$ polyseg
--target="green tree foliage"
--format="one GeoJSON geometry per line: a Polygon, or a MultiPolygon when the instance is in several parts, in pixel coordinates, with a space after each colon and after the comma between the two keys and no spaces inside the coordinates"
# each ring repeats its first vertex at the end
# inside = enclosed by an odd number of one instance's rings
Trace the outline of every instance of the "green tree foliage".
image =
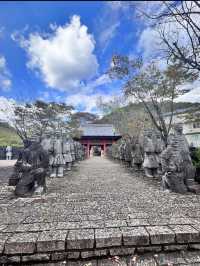
{"type": "Polygon", "coordinates": [[[174,110],[174,101],[177,96],[183,93],[180,89],[180,85],[185,82],[192,81],[197,78],[196,77],[195,73],[183,68],[181,63],[177,63],[173,62],[173,64],[167,66],[166,70],[162,71],[158,68],[156,62],[152,61],[148,64],[143,64],[142,60],[138,59],[134,60],[129,59],[127,56],[115,55],[112,59],[111,67],[109,71],[110,77],[115,78],[121,79],[124,81],[124,85],[123,89],[124,93],[127,97],[133,97],[137,102],[141,102],[146,112],[149,116],[154,126],[160,133],[163,140],[167,143],[167,138],[171,128],[172,121],[174,110]],[[165,121],[164,116],[165,110],[163,109],[165,101],[170,105],[170,111],[171,115],[169,124],[167,125],[165,121]]]}

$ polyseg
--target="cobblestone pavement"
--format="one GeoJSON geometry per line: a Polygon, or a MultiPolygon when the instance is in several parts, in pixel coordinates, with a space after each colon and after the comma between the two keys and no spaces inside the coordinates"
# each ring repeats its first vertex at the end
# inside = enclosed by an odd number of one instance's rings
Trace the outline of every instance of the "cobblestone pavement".
{"type": "MultiPolygon", "coordinates": [[[[188,252],[187,256],[191,257],[190,250],[196,250],[192,253],[197,259],[193,262],[181,257],[175,265],[200,265],[200,257],[198,253],[200,249],[200,195],[189,194],[184,195],[162,192],[159,180],[147,178],[141,172],[132,172],[120,164],[101,157],[94,157],[88,160],[83,161],[71,172],[66,173],[65,178],[47,179],[48,193],[41,197],[35,197],[27,199],[13,197],[13,188],[7,186],[7,178],[11,173],[11,168],[0,167],[0,261],[22,263],[33,261],[54,261],[52,265],[63,265],[63,262],[56,264],[59,260],[69,259],[68,265],[78,265],[97,266],[97,257],[112,257],[116,255],[129,255],[150,252],[158,253],[159,257],[150,257],[154,261],[135,265],[172,265],[170,264],[162,264],[162,260],[166,261],[163,256],[172,256],[174,261],[177,255],[174,251],[179,251],[179,256],[183,256],[182,252],[188,252]],[[95,261],[81,262],[77,261],[95,257],[95,261]],[[172,251],[169,255],[165,254],[172,251]],[[195,262],[199,264],[191,264],[195,262]]],[[[114,265],[110,259],[98,260],[98,266],[114,265]]],[[[121,265],[130,265],[126,258],[121,265]]]]}

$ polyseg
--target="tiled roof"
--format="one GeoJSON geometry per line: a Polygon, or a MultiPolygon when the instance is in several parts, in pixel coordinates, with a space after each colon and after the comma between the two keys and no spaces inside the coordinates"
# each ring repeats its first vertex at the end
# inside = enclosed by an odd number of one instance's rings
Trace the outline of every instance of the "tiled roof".
{"type": "Polygon", "coordinates": [[[117,132],[112,124],[86,124],[81,127],[81,129],[83,132],[82,136],[119,136],[121,135],[117,132]]]}

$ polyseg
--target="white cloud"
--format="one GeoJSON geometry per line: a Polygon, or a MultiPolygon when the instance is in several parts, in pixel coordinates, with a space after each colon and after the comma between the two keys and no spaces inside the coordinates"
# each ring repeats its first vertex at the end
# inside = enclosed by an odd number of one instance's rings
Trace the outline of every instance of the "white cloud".
{"type": "MultiPolygon", "coordinates": [[[[27,52],[29,59],[27,66],[30,68],[39,72],[43,80],[47,86],[63,91],[67,91],[76,88],[78,88],[83,80],[87,80],[91,78],[97,73],[98,65],[97,59],[94,54],[95,42],[93,36],[87,32],[87,27],[81,24],[79,16],[74,15],[71,19],[70,23],[63,26],[59,26],[50,24],[50,28],[54,32],[45,36],[38,33],[33,33],[29,35],[28,39],[22,38],[18,39],[19,43],[27,52]]],[[[14,35],[15,40],[17,39],[14,35]]]]}
{"type": "Polygon", "coordinates": [[[6,92],[7,91],[9,91],[11,87],[12,83],[11,79],[11,75],[7,67],[6,60],[4,56],[0,56],[0,89],[6,92]]]}
{"type": "Polygon", "coordinates": [[[108,27],[107,27],[100,33],[99,38],[100,45],[103,47],[103,52],[106,49],[110,42],[115,36],[120,25],[120,22],[118,21],[119,22],[115,22],[108,27]]]}
{"type": "Polygon", "coordinates": [[[100,97],[102,97],[104,101],[105,102],[109,102],[113,97],[113,95],[103,94],[105,93],[88,94],[76,93],[78,94],[71,95],[66,98],[66,103],[75,106],[77,110],[82,110],[85,112],[94,112],[92,113],[98,112],[99,114],[99,110],[97,110],[97,102],[100,97]]]}
{"type": "Polygon", "coordinates": [[[15,101],[13,99],[9,99],[5,97],[1,96],[0,99],[0,121],[3,122],[8,122],[11,126],[12,124],[12,122],[14,117],[14,113],[15,101]]]}

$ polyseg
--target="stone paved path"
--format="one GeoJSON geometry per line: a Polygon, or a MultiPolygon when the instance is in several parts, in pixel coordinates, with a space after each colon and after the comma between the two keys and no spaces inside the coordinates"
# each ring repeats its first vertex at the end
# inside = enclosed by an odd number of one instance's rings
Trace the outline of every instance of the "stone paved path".
{"type": "MultiPolygon", "coordinates": [[[[58,261],[64,259],[75,260],[77,261],[68,265],[78,265],[78,259],[84,259],[94,257],[121,255],[128,255],[150,251],[155,253],[191,249],[200,249],[200,196],[192,194],[184,195],[163,192],[159,181],[150,179],[137,172],[133,173],[119,164],[102,157],[94,157],[88,160],[83,161],[71,172],[67,173],[64,178],[48,179],[47,183],[48,191],[46,195],[29,199],[16,199],[13,195],[13,188],[7,186],[5,175],[10,175],[12,169],[0,168],[0,255],[5,261],[11,258],[21,263],[27,261],[58,261]]],[[[109,259],[107,263],[97,265],[113,265],[109,259]]],[[[146,265],[155,265],[147,263],[146,265]]]]}

